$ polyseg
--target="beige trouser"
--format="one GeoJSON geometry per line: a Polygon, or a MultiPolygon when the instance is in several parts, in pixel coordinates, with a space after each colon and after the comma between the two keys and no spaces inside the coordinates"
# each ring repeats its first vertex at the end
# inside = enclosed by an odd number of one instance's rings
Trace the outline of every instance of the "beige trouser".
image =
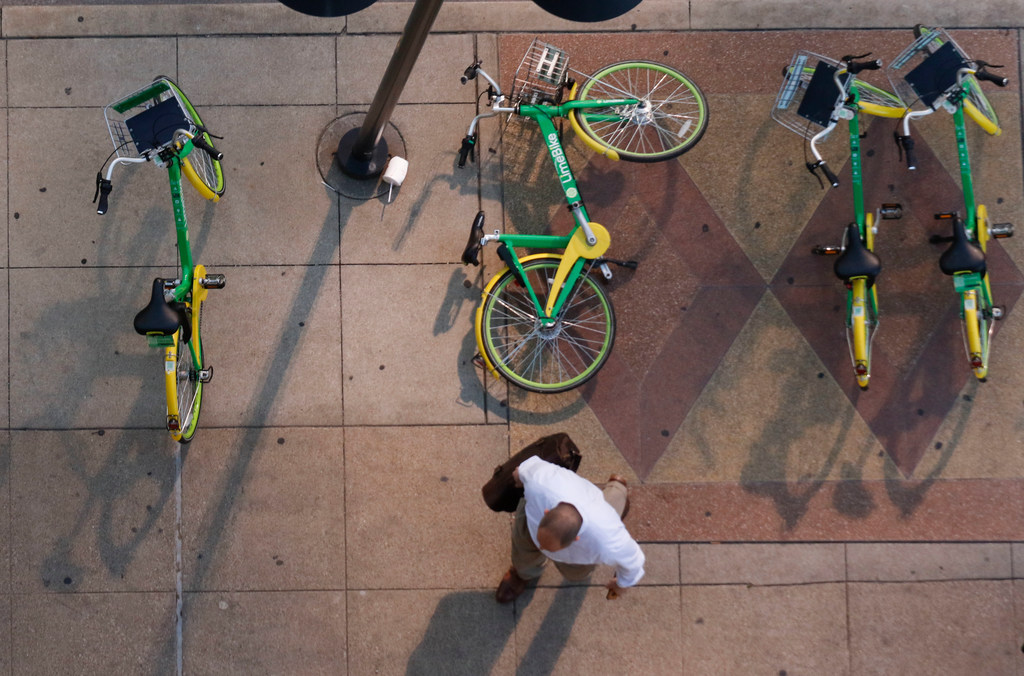
{"type": "MultiPolygon", "coordinates": [[[[520,501],[511,527],[511,555],[512,563],[521,578],[529,580],[540,577],[547,558],[536,546],[529,534],[525,512],[525,499],[520,501]]],[[[627,487],[618,481],[609,481],[603,490],[604,498],[616,511],[621,518],[626,503],[627,487]]],[[[596,568],[596,564],[571,564],[554,561],[554,564],[564,577],[572,582],[586,579],[596,568]]]]}

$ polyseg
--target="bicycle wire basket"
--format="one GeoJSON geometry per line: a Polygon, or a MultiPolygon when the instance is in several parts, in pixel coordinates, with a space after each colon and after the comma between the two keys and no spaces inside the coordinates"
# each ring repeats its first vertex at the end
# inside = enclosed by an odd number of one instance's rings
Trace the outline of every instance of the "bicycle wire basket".
{"type": "MultiPolygon", "coordinates": [[[[845,100],[846,93],[838,91],[832,75],[840,68],[839,62],[811,52],[797,51],[784,73],[784,79],[770,116],[785,127],[806,138],[810,139],[826,128],[845,100]]],[[[844,83],[849,85],[849,75],[844,83]]]]}
{"type": "MultiPolygon", "coordinates": [[[[887,69],[887,76],[897,94],[911,109],[922,110],[930,107],[936,110],[946,102],[947,97],[958,90],[957,71],[971,63],[970,59],[947,33],[942,28],[933,28],[924,32],[891,62],[887,69]]],[[[972,74],[965,79],[970,89],[979,86],[972,74]]]]}
{"type": "Polygon", "coordinates": [[[568,66],[569,56],[565,51],[534,38],[515,73],[512,96],[513,104],[525,103],[531,105],[542,103],[559,103],[567,80],[569,71],[568,66]]]}
{"type": "Polygon", "coordinates": [[[173,142],[174,132],[180,128],[195,133],[198,128],[178,94],[176,86],[167,78],[158,78],[147,86],[105,107],[104,114],[115,150],[119,158],[137,158],[161,149],[173,142]]]}

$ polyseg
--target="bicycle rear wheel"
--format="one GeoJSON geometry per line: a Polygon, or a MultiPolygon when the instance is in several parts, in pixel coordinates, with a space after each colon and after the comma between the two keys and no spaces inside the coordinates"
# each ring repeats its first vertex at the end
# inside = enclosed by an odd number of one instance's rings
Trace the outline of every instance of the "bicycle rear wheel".
{"type": "MultiPolygon", "coordinates": [[[[526,288],[520,284],[512,270],[506,269],[488,287],[480,316],[482,345],[489,361],[507,380],[524,389],[545,393],[561,392],[580,386],[595,375],[608,358],[614,341],[615,320],[611,302],[598,282],[589,275],[581,275],[559,314],[550,326],[544,325],[526,288]]],[[[526,283],[530,285],[543,308],[549,295],[559,290],[550,288],[562,256],[551,254],[523,262],[526,283]]]]}
{"type": "MultiPolygon", "coordinates": [[[[182,161],[182,172],[202,196],[216,202],[225,191],[225,180],[220,161],[214,159],[200,148],[196,148],[189,156],[182,161]]],[[[183,105],[196,126],[202,127],[203,123],[198,113],[182,90],[170,78],[165,78],[183,105]]],[[[208,132],[204,130],[197,134],[207,143],[212,145],[212,140],[208,132]]]]}
{"type": "Polygon", "coordinates": [[[188,341],[184,342],[185,334],[184,329],[180,329],[174,337],[174,344],[165,348],[165,386],[167,401],[167,426],[173,438],[182,443],[190,443],[197,429],[202,399],[202,382],[198,373],[202,370],[202,352],[197,315],[193,315],[191,307],[186,311],[193,320],[191,335],[188,341]]]}
{"type": "Polygon", "coordinates": [[[653,62],[633,61],[609,65],[595,73],[577,90],[575,97],[578,101],[620,99],[637,99],[637,104],[571,110],[570,118],[575,130],[614,159],[642,162],[662,161],[678,156],[693,147],[705,132],[708,121],[708,107],[704,96],[698,87],[684,75],[670,67],[653,62]]]}

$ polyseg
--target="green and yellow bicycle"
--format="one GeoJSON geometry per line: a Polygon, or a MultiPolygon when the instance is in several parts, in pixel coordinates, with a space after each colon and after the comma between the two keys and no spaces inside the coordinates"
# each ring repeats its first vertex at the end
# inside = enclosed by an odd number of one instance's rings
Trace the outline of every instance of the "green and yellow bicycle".
{"type": "Polygon", "coordinates": [[[616,335],[613,306],[595,272],[596,267],[606,281],[612,277],[609,263],[636,269],[637,263],[605,257],[612,239],[606,228],[590,220],[553,120],[567,117],[575,133],[593,150],[615,161],[654,162],[676,157],[693,147],[705,132],[708,117],[706,100],[696,84],[670,66],[646,61],[629,61],[606,66],[578,83],[570,77],[567,53],[535,39],[517,70],[512,100],[508,101],[495,80],[482,69],[480,60],[469,66],[462,77],[463,84],[480,76],[487,82],[488,111],[474,117],[459,152],[459,167],[475,154],[479,120],[507,113],[537,122],[575,224],[567,236],[522,234],[484,233],[484,211],[476,216],[461,261],[478,266],[481,247],[493,242],[505,267],[487,282],[474,322],[479,362],[491,373],[525,389],[545,393],[561,392],[580,386],[594,376],[607,360],[616,335]],[[516,248],[558,250],[563,253],[536,253],[519,257],[516,248]]]}
{"type": "Polygon", "coordinates": [[[224,176],[220,162],[222,155],[212,144],[212,138],[189,99],[170,78],[160,77],[149,85],[107,106],[104,111],[114,149],[97,175],[94,202],[98,201],[97,214],[107,213],[114,167],[151,162],[167,171],[170,184],[180,265],[175,278],[155,278],[149,303],[134,319],[135,331],[147,337],[149,346],[163,350],[166,409],[166,427],[175,440],[184,443],[191,441],[196,431],[202,402],[203,386],[212,379],[213,371],[207,360],[201,335],[202,311],[209,289],[224,288],[224,275],[208,273],[203,265],[194,262],[189,241],[182,189],[182,176],[205,198],[216,202],[224,192],[224,176]]]}
{"type": "Polygon", "coordinates": [[[881,263],[874,251],[874,241],[879,219],[899,219],[903,211],[899,204],[884,204],[873,213],[866,210],[864,198],[859,114],[864,113],[879,117],[900,118],[906,110],[899,98],[892,93],[855,79],[858,72],[881,69],[881,61],[863,60],[866,56],[845,56],[839,61],[804,51],[798,51],[783,72],[784,79],[772,111],[773,119],[807,139],[814,161],[808,161],[805,166],[814,176],[819,169],[832,187],[839,187],[839,180],[820,153],[817,145],[826,139],[842,119],[847,120],[854,216],[843,228],[843,243],[839,246],[815,246],[812,253],[823,255],[839,255],[834,264],[834,272],[847,288],[845,323],[847,338],[856,381],[861,389],[868,390],[871,374],[871,346],[879,324],[879,313],[876,280],[881,271],[881,263]]]}
{"type": "Polygon", "coordinates": [[[966,133],[966,117],[970,118],[990,135],[999,135],[1001,131],[995,111],[982,91],[979,79],[1005,87],[1008,80],[987,70],[1001,67],[969,58],[943,29],[918,26],[915,30],[915,40],[889,65],[888,74],[890,81],[903,100],[911,102],[902,123],[902,134],[897,133],[897,140],[911,170],[917,166],[913,140],[910,134],[910,122],[944,109],[953,116],[965,210],[963,216],[958,212],[936,213],[936,219],[951,224],[952,236],[932,236],[932,243],[951,242],[940,258],[940,270],[952,277],[958,298],[964,344],[971,370],[981,382],[988,377],[991,340],[996,320],[1003,318],[1003,308],[994,304],[986,261],[989,240],[1013,236],[1013,225],[1008,223],[992,224],[985,205],[976,203],[966,133]]]}

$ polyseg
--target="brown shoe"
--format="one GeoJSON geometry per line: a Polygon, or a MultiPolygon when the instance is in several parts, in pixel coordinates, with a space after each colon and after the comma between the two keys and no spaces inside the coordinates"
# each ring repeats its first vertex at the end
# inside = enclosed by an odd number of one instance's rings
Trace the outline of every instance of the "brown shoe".
{"type": "Polygon", "coordinates": [[[519,576],[513,565],[504,575],[499,584],[495,595],[498,603],[505,604],[512,602],[523,593],[527,585],[527,581],[519,576]]]}
{"type": "Polygon", "coordinates": [[[621,483],[627,490],[627,495],[625,504],[620,518],[624,520],[629,512],[630,504],[628,494],[628,483],[626,479],[621,476],[613,473],[609,478],[609,482],[615,481],[621,483]]]}

